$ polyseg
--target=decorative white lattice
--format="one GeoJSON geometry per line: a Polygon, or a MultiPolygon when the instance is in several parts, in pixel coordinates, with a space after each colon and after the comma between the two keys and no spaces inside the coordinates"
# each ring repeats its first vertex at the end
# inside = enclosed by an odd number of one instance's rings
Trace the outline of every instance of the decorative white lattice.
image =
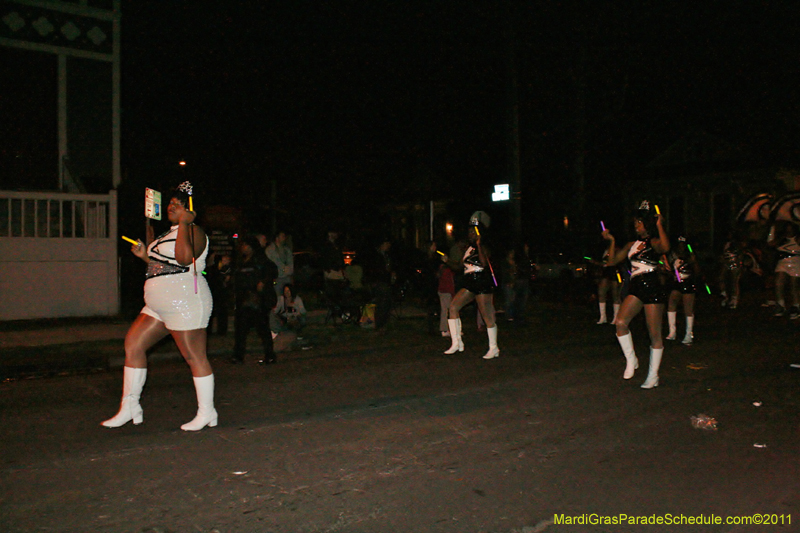
{"type": "Polygon", "coordinates": [[[53,32],[55,28],[51,22],[45,17],[41,17],[32,23],[32,25],[43,38],[53,32]]]}
{"type": "Polygon", "coordinates": [[[99,28],[95,26],[86,34],[89,38],[95,45],[99,45],[107,39],[107,35],[99,28]]]}
{"type": "Polygon", "coordinates": [[[77,26],[71,22],[68,22],[61,27],[61,32],[68,40],[73,41],[80,36],[81,32],[77,26]]]}
{"type": "Polygon", "coordinates": [[[23,28],[26,24],[24,19],[15,11],[13,11],[4,16],[2,20],[13,32],[15,32],[23,28]]]}

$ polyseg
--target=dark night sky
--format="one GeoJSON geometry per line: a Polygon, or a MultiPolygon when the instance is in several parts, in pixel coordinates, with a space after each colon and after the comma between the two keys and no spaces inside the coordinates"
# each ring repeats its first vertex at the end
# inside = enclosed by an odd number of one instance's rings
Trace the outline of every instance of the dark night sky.
{"type": "Polygon", "coordinates": [[[214,200],[246,206],[266,202],[269,178],[278,180],[280,202],[303,218],[347,211],[367,200],[372,205],[417,186],[406,176],[433,173],[432,193],[486,206],[492,184],[506,180],[506,133],[509,41],[516,51],[520,110],[521,171],[526,211],[562,205],[572,192],[571,169],[574,157],[579,82],[585,87],[586,174],[589,190],[600,191],[640,172],[641,166],[690,130],[703,130],[745,147],[771,165],[798,160],[798,50],[796,38],[799,4],[793,1],[619,2],[575,1],[488,2],[354,1],[218,2],[177,0],[124,3],[123,10],[123,165],[127,183],[136,188],[152,179],[172,180],[178,159],[187,159],[192,180],[214,200]]]}
{"type": "MultiPolygon", "coordinates": [[[[217,185],[278,179],[281,196],[314,203],[317,199],[345,201],[363,190],[374,200],[384,190],[396,192],[396,177],[424,165],[450,187],[465,186],[467,194],[486,195],[506,175],[507,21],[512,20],[519,82],[522,180],[533,191],[569,177],[574,148],[577,79],[586,82],[587,179],[602,182],[610,175],[629,174],[691,129],[700,129],[746,145],[766,158],[793,157],[798,139],[797,49],[794,37],[798,10],[796,2],[639,2],[635,8],[604,2],[519,2],[502,9],[499,2],[174,2],[127,3],[123,12],[126,168],[134,175],[185,157],[201,174],[196,178],[225,197],[217,185]]],[[[263,196],[267,186],[254,184],[254,191],[263,196]]]]}

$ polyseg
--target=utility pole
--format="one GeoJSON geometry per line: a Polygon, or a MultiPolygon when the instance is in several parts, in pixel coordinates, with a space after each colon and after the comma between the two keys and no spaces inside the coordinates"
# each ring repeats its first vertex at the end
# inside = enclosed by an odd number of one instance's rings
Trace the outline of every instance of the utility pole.
{"type": "Polygon", "coordinates": [[[508,181],[511,187],[510,207],[511,211],[512,239],[515,243],[521,242],[522,235],[521,204],[520,150],[519,131],[519,104],[517,66],[515,46],[515,34],[511,17],[512,13],[508,13],[505,20],[506,28],[508,82],[507,87],[508,111],[507,127],[508,181]]]}

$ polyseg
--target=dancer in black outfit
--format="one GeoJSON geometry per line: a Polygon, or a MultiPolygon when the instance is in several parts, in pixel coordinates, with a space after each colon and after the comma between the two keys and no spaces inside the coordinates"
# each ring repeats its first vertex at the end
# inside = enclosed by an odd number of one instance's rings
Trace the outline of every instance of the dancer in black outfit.
{"type": "Polygon", "coordinates": [[[489,349],[483,358],[490,359],[498,357],[500,353],[497,343],[497,329],[493,296],[496,283],[492,270],[488,251],[482,244],[482,234],[490,224],[490,217],[484,212],[478,211],[472,214],[470,221],[470,227],[468,235],[469,245],[464,254],[464,274],[462,287],[453,298],[448,311],[448,325],[453,345],[443,353],[450,354],[463,351],[461,320],[459,315],[461,308],[476,299],[479,311],[486,325],[486,329],[489,340],[489,349]]]}
{"type": "Polygon", "coordinates": [[[670,245],[662,224],[661,216],[653,212],[648,201],[643,201],[634,218],[634,228],[638,238],[616,250],[614,238],[607,230],[603,232],[604,238],[610,241],[609,250],[609,265],[619,264],[627,258],[631,263],[631,274],[628,293],[622,303],[615,322],[617,339],[626,359],[626,368],[623,376],[625,380],[632,378],[638,365],[629,326],[633,318],[644,308],[651,343],[650,354],[650,367],[646,381],[642,384],[642,388],[650,389],[659,385],[658,371],[663,353],[663,342],[661,330],[665,303],[667,299],[667,291],[661,280],[657,271],[661,256],[669,251],[670,245]]]}
{"type": "Polygon", "coordinates": [[[677,340],[677,309],[678,305],[681,301],[686,319],[686,329],[684,338],[682,342],[685,346],[693,344],[694,306],[697,287],[696,280],[699,273],[698,263],[684,236],[679,236],[677,246],[668,254],[669,266],[671,270],[670,283],[670,292],[667,312],[669,331],[666,340],[677,340]]]}

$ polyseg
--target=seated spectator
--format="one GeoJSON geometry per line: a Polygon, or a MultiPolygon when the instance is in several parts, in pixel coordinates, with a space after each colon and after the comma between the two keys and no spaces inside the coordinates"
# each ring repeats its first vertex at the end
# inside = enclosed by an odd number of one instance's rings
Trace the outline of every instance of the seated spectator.
{"type": "Polygon", "coordinates": [[[273,333],[279,333],[290,330],[301,331],[306,324],[307,312],[304,306],[302,299],[299,295],[295,294],[295,290],[293,284],[286,284],[283,289],[283,295],[278,297],[277,303],[270,317],[270,328],[273,333]]]}
{"type": "Polygon", "coordinates": [[[359,291],[365,288],[362,281],[363,275],[363,268],[358,262],[354,261],[345,267],[345,277],[349,283],[349,288],[355,291],[359,291]]]}

